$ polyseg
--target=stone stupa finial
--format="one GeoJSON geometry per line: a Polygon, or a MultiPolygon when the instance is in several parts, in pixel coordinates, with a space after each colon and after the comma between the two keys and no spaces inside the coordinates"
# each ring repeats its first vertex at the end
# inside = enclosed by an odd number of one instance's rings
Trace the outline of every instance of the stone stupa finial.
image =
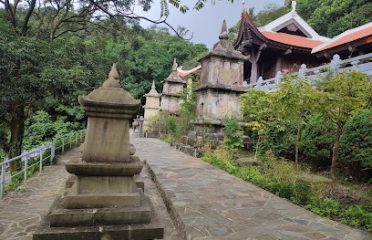
{"type": "Polygon", "coordinates": [[[152,84],[152,88],[150,89],[155,89],[155,81],[153,80],[152,84]]]}
{"type": "Polygon", "coordinates": [[[118,80],[119,78],[119,74],[117,68],[116,63],[114,63],[108,76],[109,78],[104,82],[102,86],[104,87],[108,87],[119,88],[121,87],[118,80]]]}
{"type": "Polygon", "coordinates": [[[172,71],[176,71],[178,66],[176,58],[174,58],[173,62],[172,71]]]}
{"type": "Polygon", "coordinates": [[[296,1],[292,1],[292,5],[291,3],[292,8],[291,12],[295,12],[296,11],[296,7],[297,3],[296,1]]]}
{"type": "Polygon", "coordinates": [[[244,0],[242,0],[242,3],[243,11],[246,11],[247,10],[246,5],[246,1],[244,0]]]}
{"type": "Polygon", "coordinates": [[[222,40],[228,40],[228,32],[227,27],[226,20],[223,20],[223,22],[220,35],[219,34],[219,39],[222,40]]]}

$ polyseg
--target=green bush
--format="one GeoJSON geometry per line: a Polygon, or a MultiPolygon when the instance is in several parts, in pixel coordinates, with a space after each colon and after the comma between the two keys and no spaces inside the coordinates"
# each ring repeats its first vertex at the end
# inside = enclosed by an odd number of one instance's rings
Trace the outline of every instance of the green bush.
{"type": "Polygon", "coordinates": [[[169,115],[166,119],[166,129],[167,133],[175,134],[176,130],[176,120],[175,116],[169,115]]]}
{"type": "Polygon", "coordinates": [[[331,198],[326,198],[324,199],[313,199],[310,204],[306,205],[305,208],[321,216],[328,217],[334,217],[338,215],[341,211],[340,203],[336,200],[331,198]]]}
{"type": "Polygon", "coordinates": [[[340,143],[340,160],[347,163],[355,162],[359,162],[363,168],[371,168],[372,166],[372,109],[366,109],[365,110],[357,112],[347,121],[344,127],[343,132],[340,143]]]}
{"type": "Polygon", "coordinates": [[[302,131],[300,147],[303,157],[318,165],[330,165],[331,161],[332,145],[333,147],[334,138],[335,124],[329,120],[319,115],[317,115],[312,117],[302,131]]]}
{"type": "Polygon", "coordinates": [[[243,147],[242,137],[243,133],[240,126],[238,118],[231,116],[233,117],[226,117],[224,121],[224,126],[225,124],[224,131],[225,135],[224,142],[225,146],[231,151],[236,151],[240,148],[243,147]]]}
{"type": "Polygon", "coordinates": [[[39,146],[53,138],[56,132],[54,128],[53,122],[50,115],[47,112],[43,111],[36,111],[31,117],[27,119],[25,129],[24,145],[23,146],[24,149],[30,149],[39,146]]]}
{"type": "Polygon", "coordinates": [[[290,121],[278,119],[273,119],[267,123],[267,127],[262,131],[261,140],[259,151],[261,154],[271,150],[276,156],[281,156],[285,157],[289,159],[293,158],[293,152],[295,139],[294,138],[294,134],[296,127],[294,123],[290,121]]]}
{"type": "Polygon", "coordinates": [[[25,132],[23,148],[26,149],[30,149],[41,146],[46,143],[51,141],[54,137],[59,136],[70,133],[73,131],[79,130],[81,127],[80,123],[76,122],[73,123],[66,121],[64,117],[58,117],[53,123],[51,116],[47,112],[43,111],[36,111],[32,116],[27,119],[25,128],[25,132]]]}
{"type": "Polygon", "coordinates": [[[264,180],[264,178],[263,174],[259,171],[257,167],[251,166],[247,167],[242,167],[238,169],[238,171],[237,176],[243,179],[244,180],[252,182],[260,186],[264,180]]]}
{"type": "Polygon", "coordinates": [[[341,215],[342,217],[342,222],[349,225],[357,227],[363,227],[367,229],[368,231],[372,231],[372,212],[371,212],[366,209],[361,205],[354,205],[356,206],[351,206],[347,208],[343,211],[341,215]]]}

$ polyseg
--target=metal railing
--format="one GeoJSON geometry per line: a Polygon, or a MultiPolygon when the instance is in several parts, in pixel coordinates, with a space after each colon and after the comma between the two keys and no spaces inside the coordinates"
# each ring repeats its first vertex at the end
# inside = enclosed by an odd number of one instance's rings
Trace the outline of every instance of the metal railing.
{"type": "Polygon", "coordinates": [[[14,157],[10,159],[5,158],[1,163],[0,188],[0,198],[3,198],[5,192],[16,187],[27,180],[27,178],[37,171],[38,169],[40,174],[44,166],[48,164],[52,165],[56,155],[62,153],[76,145],[84,140],[85,130],[80,130],[54,138],[51,143],[29,150],[23,151],[21,155],[14,157]],[[16,164],[17,170],[11,173],[10,171],[10,167],[12,164],[16,164]]]}
{"type": "MultiPolygon", "coordinates": [[[[306,65],[302,64],[299,71],[295,73],[292,73],[293,75],[313,82],[318,80],[320,78],[325,76],[331,72],[335,73],[340,72],[352,71],[356,71],[367,74],[368,76],[372,76],[372,53],[367,54],[352,58],[343,60],[341,60],[339,55],[334,55],[332,61],[326,65],[308,69],[306,65]]],[[[283,75],[281,71],[278,71],[275,77],[270,79],[264,80],[261,76],[256,83],[249,84],[248,87],[250,87],[267,91],[275,91],[283,79],[283,75]]]]}

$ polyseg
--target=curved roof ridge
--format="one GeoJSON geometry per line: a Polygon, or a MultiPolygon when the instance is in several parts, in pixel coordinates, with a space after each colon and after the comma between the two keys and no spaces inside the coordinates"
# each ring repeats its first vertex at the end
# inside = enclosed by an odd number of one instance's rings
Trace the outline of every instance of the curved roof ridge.
{"type": "Polygon", "coordinates": [[[181,76],[181,77],[185,77],[190,74],[200,69],[201,67],[201,65],[199,65],[191,69],[187,70],[183,70],[181,65],[179,68],[178,66],[177,70],[177,74],[181,76]]]}
{"type": "MultiPolygon", "coordinates": [[[[312,50],[312,53],[315,53],[329,48],[336,47],[334,46],[331,47],[332,44],[346,36],[366,29],[371,28],[371,32],[369,33],[371,36],[372,32],[372,22],[368,22],[370,23],[367,23],[358,27],[350,29],[338,35],[322,44],[316,47],[312,50]]],[[[354,37],[356,38],[350,41],[353,41],[357,40],[365,36],[364,35],[360,37],[356,36],[354,37]]],[[[345,43],[341,43],[337,45],[335,46],[338,46],[345,43]]],[[[368,36],[368,32],[367,34],[366,36],[368,36]]]]}
{"type": "Polygon", "coordinates": [[[310,38],[322,41],[326,41],[330,39],[328,38],[320,35],[295,11],[294,12],[293,10],[288,13],[267,24],[266,25],[259,28],[260,31],[273,31],[275,32],[279,30],[283,27],[284,27],[286,23],[290,22],[292,20],[296,22],[303,32],[310,38]]]}

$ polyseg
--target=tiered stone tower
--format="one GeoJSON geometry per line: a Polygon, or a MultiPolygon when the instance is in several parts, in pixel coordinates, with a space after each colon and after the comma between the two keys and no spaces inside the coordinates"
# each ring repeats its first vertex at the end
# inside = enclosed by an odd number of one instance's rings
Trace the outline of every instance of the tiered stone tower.
{"type": "Polygon", "coordinates": [[[160,104],[161,94],[158,93],[155,87],[155,82],[153,81],[151,90],[148,93],[144,95],[146,98],[146,103],[144,107],[143,107],[145,111],[144,112],[144,121],[145,131],[147,130],[147,126],[150,119],[156,115],[157,115],[160,109],[160,104]]]}
{"type": "Polygon", "coordinates": [[[171,74],[165,79],[163,85],[163,89],[161,103],[161,110],[167,112],[174,114],[177,114],[183,101],[181,94],[186,84],[186,80],[185,82],[177,73],[177,63],[175,58],[174,60],[171,74]]]}
{"type": "Polygon", "coordinates": [[[239,96],[247,90],[243,86],[243,73],[244,63],[248,58],[240,52],[235,50],[228,39],[228,33],[226,23],[226,21],[223,21],[222,29],[219,36],[219,40],[208,54],[200,60],[202,68],[200,81],[200,85],[193,90],[195,91],[197,96],[197,113],[198,119],[194,124],[201,125],[214,126],[219,130],[223,124],[223,121],[226,116],[239,116],[240,112],[239,96]]]}
{"type": "Polygon", "coordinates": [[[118,81],[119,76],[114,63],[108,78],[101,87],[93,91],[87,96],[79,96],[79,102],[83,106],[88,118],[86,136],[83,149],[82,158],[70,160],[65,169],[76,177],[70,185],[63,196],[55,202],[41,229],[34,234],[33,240],[60,240],[64,239],[75,240],[114,240],[129,239],[138,240],[159,239],[163,238],[164,229],[160,227],[151,207],[149,200],[135,182],[135,176],[141,172],[143,164],[138,157],[134,156],[135,149],[131,148],[129,142],[129,121],[141,105],[139,101],[133,99],[129,93],[122,89],[118,81]]]}

